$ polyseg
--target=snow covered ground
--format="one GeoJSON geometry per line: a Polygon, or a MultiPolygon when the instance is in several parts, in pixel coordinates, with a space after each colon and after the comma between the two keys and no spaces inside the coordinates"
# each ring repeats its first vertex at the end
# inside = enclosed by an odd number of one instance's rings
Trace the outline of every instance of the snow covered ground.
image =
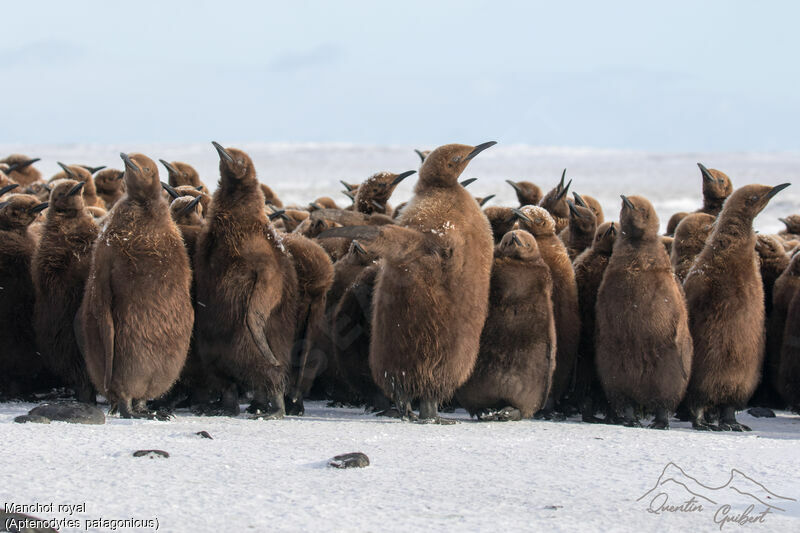
{"type": "Polygon", "coordinates": [[[744,413],[739,419],[753,428],[753,433],[699,433],[676,421],[669,432],[567,422],[524,421],[515,423],[481,423],[470,421],[463,411],[453,414],[463,422],[454,426],[422,425],[375,417],[358,409],[327,408],[322,402],[308,402],[306,416],[271,422],[223,418],[202,418],[181,411],[170,423],[109,418],[104,426],[15,424],[13,418],[28,411],[34,404],[0,404],[0,432],[6,445],[0,458],[1,502],[54,504],[54,512],[38,514],[44,518],[69,518],[68,512],[57,513],[58,505],[86,505],[84,510],[73,515],[83,525],[61,531],[83,531],[84,519],[158,519],[159,531],[410,531],[414,530],[485,531],[553,530],[562,531],[719,531],[722,518],[740,514],[752,502],[751,516],[758,518],[765,508],[755,497],[774,507],[759,524],[724,523],[722,530],[800,531],[800,483],[797,478],[800,461],[800,416],[780,412],[776,419],[755,419],[744,413]],[[325,465],[334,455],[357,451],[367,453],[372,464],[365,469],[335,470],[325,465]],[[131,453],[142,448],[169,451],[169,459],[134,458],[131,453]],[[651,513],[647,508],[660,509],[666,500],[686,511],[651,513]],[[213,441],[195,435],[208,430],[213,441]],[[736,468],[730,487],[712,490],[727,483],[736,468]],[[637,502],[660,481],[665,483],[637,502]],[[693,496],[697,504],[684,505],[693,496]]]}
{"type": "MultiPolygon", "coordinates": [[[[602,204],[608,220],[616,220],[621,206],[619,195],[645,195],[654,203],[664,229],[669,216],[678,211],[691,211],[700,208],[702,179],[696,162],[725,171],[730,176],[735,187],[750,183],[776,184],[794,181],[794,186],[776,196],[756,221],[755,227],[764,232],[774,232],[784,227],[777,218],[800,210],[800,152],[784,153],[663,153],[582,148],[542,147],[503,144],[502,139],[452,139],[456,141],[475,144],[488,140],[497,140],[501,143],[484,152],[470,163],[463,177],[480,178],[469,189],[475,196],[498,195],[488,205],[516,205],[513,189],[503,180],[530,180],[547,190],[556,184],[563,168],[567,168],[567,177],[574,180],[572,189],[582,194],[594,195],[602,204]]],[[[332,196],[342,206],[350,203],[340,192],[342,187],[338,180],[359,182],[377,171],[386,170],[397,172],[418,168],[419,160],[412,148],[428,149],[434,146],[370,146],[347,144],[292,144],[239,142],[215,138],[225,146],[235,146],[248,152],[254,160],[260,180],[274,188],[284,202],[305,204],[322,195],[332,196]]],[[[43,158],[37,166],[47,178],[59,171],[56,161],[97,165],[103,164],[122,169],[119,151],[144,153],[155,159],[178,160],[193,164],[209,187],[214,188],[218,177],[218,156],[210,142],[176,145],[123,144],[117,145],[0,145],[0,154],[20,153],[43,158]]],[[[410,196],[415,180],[412,176],[401,184],[393,196],[392,203],[396,205],[410,196]]],[[[166,179],[166,171],[161,169],[162,178],[166,179]]]]}

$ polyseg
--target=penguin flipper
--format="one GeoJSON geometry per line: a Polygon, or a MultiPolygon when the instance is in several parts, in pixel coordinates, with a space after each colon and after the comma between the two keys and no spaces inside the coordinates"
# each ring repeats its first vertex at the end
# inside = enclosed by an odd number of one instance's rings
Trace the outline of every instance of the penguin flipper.
{"type": "Polygon", "coordinates": [[[263,311],[253,304],[253,296],[259,283],[259,272],[254,272],[254,282],[248,296],[246,314],[246,324],[249,332],[254,343],[264,358],[273,366],[281,366],[270,346],[267,339],[266,335],[268,316],[263,311]]]}

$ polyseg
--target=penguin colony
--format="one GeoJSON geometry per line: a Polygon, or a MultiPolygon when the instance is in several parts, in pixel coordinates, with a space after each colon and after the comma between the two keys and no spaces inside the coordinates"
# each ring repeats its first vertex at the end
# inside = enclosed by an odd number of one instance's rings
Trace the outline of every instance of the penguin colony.
{"type": "Polygon", "coordinates": [[[219,159],[219,180],[213,196],[195,168],[185,162],[158,160],[168,176],[162,182],[158,164],[144,154],[121,154],[121,169],[59,163],[61,171],[46,181],[34,165],[40,160],[16,153],[0,160],[0,334],[0,400],[33,399],[56,393],[94,404],[100,394],[121,417],[166,420],[175,408],[189,408],[197,414],[238,416],[244,399],[250,418],[267,420],[303,414],[303,399],[327,399],[337,404],[369,406],[379,414],[425,423],[453,424],[439,410],[461,406],[480,421],[507,421],[535,417],[559,420],[579,412],[584,422],[640,426],[640,418],[651,419],[650,428],[667,429],[676,409],[701,431],[748,431],[735,417],[747,405],[800,410],[800,214],[780,218],[787,228],[776,235],[755,235],[752,222],[772,198],[790,184],[733,186],[727,174],[699,164],[703,206],[694,213],[675,213],[662,236],[655,211],[646,197],[622,195],[617,221],[607,221],[597,199],[570,190],[565,170],[547,193],[533,182],[508,180],[520,203],[515,206],[484,206],[494,195],[476,199],[460,177],[473,158],[496,143],[451,144],[416,152],[422,162],[418,170],[378,172],[360,182],[341,182],[351,205],[344,207],[324,196],[304,206],[284,205],[272,189],[260,182],[248,153],[214,143],[219,159]],[[397,184],[417,173],[413,198],[394,207],[389,202],[397,184]]]}

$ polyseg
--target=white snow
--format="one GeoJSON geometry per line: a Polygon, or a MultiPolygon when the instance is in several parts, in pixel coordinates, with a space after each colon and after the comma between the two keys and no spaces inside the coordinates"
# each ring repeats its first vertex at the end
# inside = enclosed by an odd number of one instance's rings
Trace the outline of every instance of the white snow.
{"type": "MultiPolygon", "coordinates": [[[[15,416],[26,413],[34,404],[0,404],[0,425],[6,448],[0,460],[0,502],[83,505],[87,508],[78,519],[158,519],[160,531],[480,531],[682,531],[720,531],[713,518],[723,504],[731,505],[730,515],[741,512],[751,500],[731,490],[704,494],[716,500],[699,512],[651,513],[647,510],[656,494],[667,491],[672,505],[680,505],[691,496],[671,482],[638,502],[656,483],[670,461],[707,487],[724,486],[735,468],[776,495],[799,499],[800,417],[784,412],[774,419],[755,419],[741,412],[740,421],[753,427],[753,433],[700,433],[675,420],[668,432],[568,422],[525,421],[514,423],[480,423],[469,420],[463,411],[454,414],[462,423],[453,426],[421,425],[376,417],[356,409],[326,408],[322,402],[308,402],[306,416],[268,422],[236,418],[202,418],[181,411],[171,422],[129,420],[109,417],[105,426],[85,426],[54,422],[48,425],[12,423],[15,416]],[[357,451],[367,453],[372,464],[365,469],[339,470],[325,466],[336,455],[357,451]],[[131,453],[140,449],[161,449],[170,453],[169,459],[134,458],[131,453]],[[194,435],[201,430],[209,431],[213,441],[194,435]]],[[[770,512],[761,523],[740,525],[727,523],[722,530],[800,531],[800,503],[776,499],[767,501],[783,509],[770,512]]],[[[68,518],[64,513],[39,514],[43,518],[68,518]]],[[[764,506],[757,503],[750,515],[758,515],[764,506]]]]}

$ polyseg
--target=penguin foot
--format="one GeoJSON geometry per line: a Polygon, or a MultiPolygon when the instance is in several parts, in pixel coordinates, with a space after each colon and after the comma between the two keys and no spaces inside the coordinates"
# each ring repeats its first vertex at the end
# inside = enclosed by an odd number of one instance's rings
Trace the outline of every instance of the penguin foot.
{"type": "Polygon", "coordinates": [[[431,418],[421,418],[416,416],[410,421],[420,424],[426,424],[449,425],[454,425],[458,423],[458,421],[454,419],[445,418],[438,416],[431,418]]]}
{"type": "Polygon", "coordinates": [[[669,430],[670,426],[669,427],[669,422],[664,420],[655,420],[647,426],[649,429],[668,430],[669,430]]]}
{"type": "Polygon", "coordinates": [[[555,421],[565,421],[567,418],[564,413],[553,410],[547,410],[543,409],[534,414],[534,419],[540,420],[555,421]]]}
{"type": "Polygon", "coordinates": [[[291,416],[304,416],[304,403],[302,397],[296,400],[289,399],[286,403],[286,415],[291,416]]]}
{"type": "Polygon", "coordinates": [[[692,429],[698,431],[721,431],[721,429],[714,425],[703,422],[697,421],[692,421],[692,429]]]}
{"type": "Polygon", "coordinates": [[[483,421],[499,421],[503,422],[508,421],[518,421],[522,419],[521,411],[511,406],[507,406],[499,410],[485,409],[478,413],[477,416],[478,420],[483,421]]]}
{"type": "Polygon", "coordinates": [[[751,432],[751,428],[743,424],[736,422],[720,422],[718,426],[718,431],[751,432]]]}
{"type": "Polygon", "coordinates": [[[375,416],[384,417],[394,418],[399,419],[404,417],[406,415],[400,413],[396,408],[392,407],[387,409],[382,410],[375,413],[375,416]]]}
{"type": "Polygon", "coordinates": [[[212,404],[203,404],[197,405],[192,408],[193,413],[199,416],[222,416],[237,417],[241,411],[239,405],[226,405],[222,403],[216,403],[212,404]]]}
{"type": "Polygon", "coordinates": [[[586,423],[597,424],[606,423],[606,419],[601,419],[592,415],[586,414],[588,415],[582,415],[582,422],[586,423]]]}
{"type": "Polygon", "coordinates": [[[639,428],[643,427],[640,421],[634,418],[625,418],[624,420],[623,418],[621,425],[625,427],[639,428]]]}
{"type": "Polygon", "coordinates": [[[250,414],[259,414],[265,412],[269,410],[269,406],[267,403],[259,402],[253,400],[246,409],[246,412],[250,414]]]}
{"type": "Polygon", "coordinates": [[[286,413],[283,409],[275,409],[269,412],[263,412],[252,414],[248,419],[255,420],[278,420],[283,419],[286,413]]]}

